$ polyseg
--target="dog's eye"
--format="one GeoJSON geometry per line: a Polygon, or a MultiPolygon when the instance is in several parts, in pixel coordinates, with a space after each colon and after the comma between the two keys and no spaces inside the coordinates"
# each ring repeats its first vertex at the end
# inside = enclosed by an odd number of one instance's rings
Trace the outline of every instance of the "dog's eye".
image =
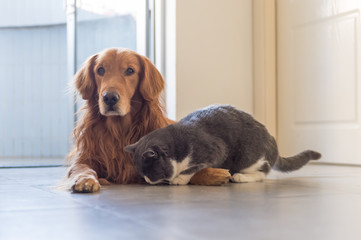
{"type": "Polygon", "coordinates": [[[126,75],[128,75],[128,76],[133,74],[135,72],[133,68],[128,68],[126,71],[126,75]]]}
{"type": "Polygon", "coordinates": [[[98,75],[103,76],[104,76],[105,72],[105,69],[103,67],[99,67],[97,70],[98,75]]]}

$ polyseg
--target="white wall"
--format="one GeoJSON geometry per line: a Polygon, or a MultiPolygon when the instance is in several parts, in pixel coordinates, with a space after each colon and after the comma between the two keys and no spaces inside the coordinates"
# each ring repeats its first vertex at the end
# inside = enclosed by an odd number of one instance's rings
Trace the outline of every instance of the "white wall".
{"type": "Polygon", "coordinates": [[[252,67],[252,0],[177,0],[176,5],[176,89],[176,118],[179,119],[199,108],[215,103],[230,104],[253,114],[253,90],[252,67]]]}

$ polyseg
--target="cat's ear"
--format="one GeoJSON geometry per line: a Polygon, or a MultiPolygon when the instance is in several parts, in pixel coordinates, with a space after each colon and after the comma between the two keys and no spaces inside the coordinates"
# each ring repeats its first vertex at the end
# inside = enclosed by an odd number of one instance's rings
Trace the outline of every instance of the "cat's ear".
{"type": "Polygon", "coordinates": [[[158,157],[158,153],[151,149],[149,149],[143,153],[142,157],[146,159],[157,159],[158,157]]]}
{"type": "Polygon", "coordinates": [[[137,141],[136,143],[129,145],[124,148],[125,152],[127,152],[133,154],[134,154],[138,143],[137,141]]]}

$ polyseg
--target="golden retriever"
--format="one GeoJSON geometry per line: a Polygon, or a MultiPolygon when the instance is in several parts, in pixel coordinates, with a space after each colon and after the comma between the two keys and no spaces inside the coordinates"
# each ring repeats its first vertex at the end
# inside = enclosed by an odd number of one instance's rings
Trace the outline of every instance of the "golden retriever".
{"type": "MultiPolygon", "coordinates": [[[[165,126],[173,122],[165,116],[160,100],[160,95],[165,86],[162,76],[149,59],[130,50],[119,48],[112,48],[103,51],[90,57],[76,74],[74,82],[75,87],[85,101],[85,105],[82,110],[84,114],[74,130],[74,147],[67,157],[70,164],[67,176],[68,188],[75,192],[95,192],[100,190],[100,184],[106,184],[110,182],[119,184],[142,183],[143,181],[134,168],[132,161],[132,156],[124,151],[124,147],[137,141],[143,136],[154,130],[165,126]]],[[[204,169],[195,175],[190,183],[206,185],[218,185],[228,181],[230,175],[226,170],[218,169],[204,169]]]]}

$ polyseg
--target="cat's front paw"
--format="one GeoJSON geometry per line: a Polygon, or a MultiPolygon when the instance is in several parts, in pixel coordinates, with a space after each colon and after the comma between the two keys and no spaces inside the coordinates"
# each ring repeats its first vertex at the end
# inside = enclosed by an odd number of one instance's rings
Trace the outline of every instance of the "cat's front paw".
{"type": "Polygon", "coordinates": [[[171,185],[185,185],[189,183],[190,179],[193,176],[191,175],[180,175],[178,176],[172,180],[170,182],[171,185]]]}
{"type": "Polygon", "coordinates": [[[259,182],[264,180],[266,175],[262,172],[255,172],[253,173],[237,173],[233,174],[231,181],[237,183],[244,183],[255,182],[259,182]]]}

